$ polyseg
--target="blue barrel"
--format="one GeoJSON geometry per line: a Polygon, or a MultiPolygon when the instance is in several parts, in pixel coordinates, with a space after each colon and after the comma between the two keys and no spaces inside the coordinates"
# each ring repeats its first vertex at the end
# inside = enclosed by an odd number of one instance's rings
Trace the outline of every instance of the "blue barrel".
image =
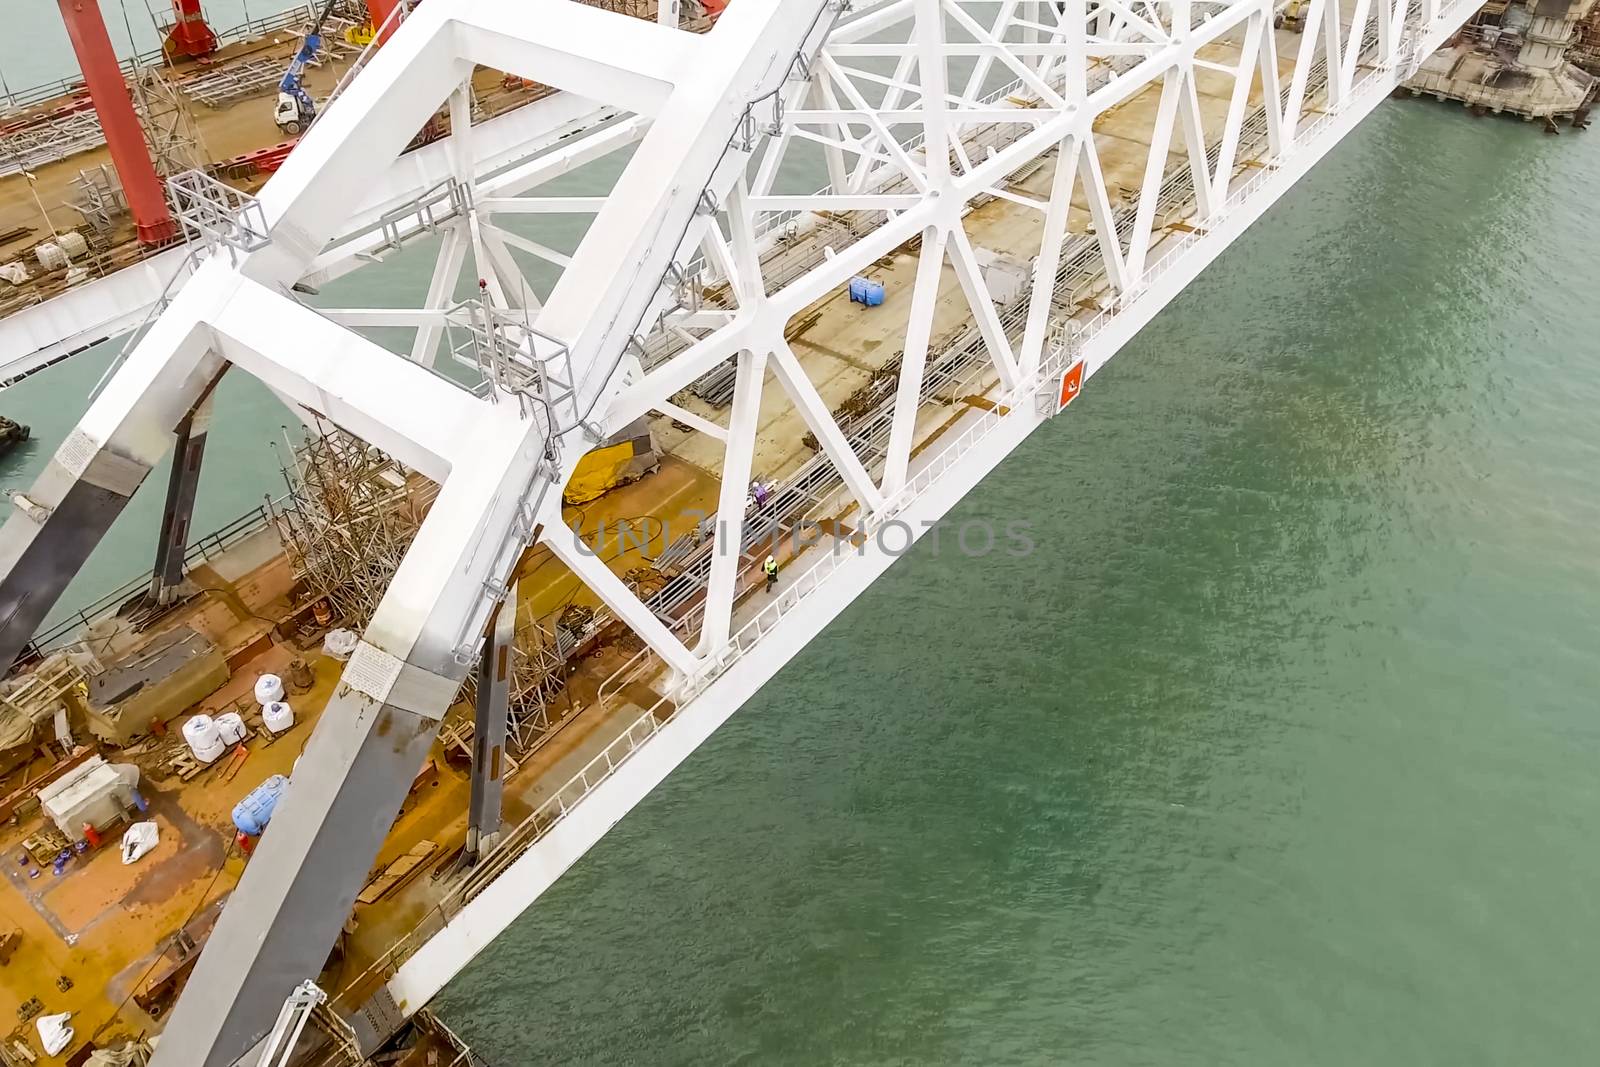
{"type": "Polygon", "coordinates": [[[879,306],[884,303],[885,295],[884,283],[858,276],[851,279],[848,286],[849,297],[852,302],[859,303],[869,307],[879,306]]]}
{"type": "Polygon", "coordinates": [[[283,775],[275,774],[265,780],[242,799],[234,808],[232,814],[233,823],[238,830],[253,837],[261,836],[270,820],[275,809],[290,781],[283,775]]]}

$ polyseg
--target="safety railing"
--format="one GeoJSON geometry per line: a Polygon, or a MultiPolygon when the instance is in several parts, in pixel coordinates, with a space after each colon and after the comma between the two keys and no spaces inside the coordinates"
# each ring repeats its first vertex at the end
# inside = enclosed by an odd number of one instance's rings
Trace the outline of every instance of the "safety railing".
{"type": "MultiPolygon", "coordinates": [[[[429,939],[443,930],[460,910],[575,810],[581,802],[617,773],[629,758],[674,719],[692,694],[735,663],[838,568],[844,556],[835,544],[772,602],[737,630],[711,673],[689,682],[676,701],[662,696],[502,839],[488,856],[434,906],[416,927],[347,986],[341,998],[347,1008],[358,1006],[350,1002],[371,993],[377,980],[389,978],[429,939]]],[[[960,436],[915,473],[897,498],[900,509],[932,488],[941,476],[979,445],[1004,421],[997,408],[983,411],[960,436]]],[[[626,686],[660,664],[647,648],[632,657],[600,687],[601,703],[606,706],[626,686]]]]}
{"type": "MultiPolygon", "coordinates": [[[[740,626],[706,673],[688,681],[675,704],[662,697],[509,834],[481,865],[432,909],[420,925],[346,988],[356,995],[368,993],[375,977],[390,977],[421,945],[444,928],[465,905],[569,815],[679,713],[682,704],[741,659],[840,568],[846,556],[835,543],[773,600],[740,626]]],[[[981,446],[1008,418],[998,405],[980,412],[956,439],[910,475],[906,485],[892,499],[884,515],[898,513],[932,489],[947,473],[981,446]]],[[[1096,314],[1071,334],[1069,344],[1054,349],[1028,387],[1036,388],[1060,374],[1088,340],[1105,330],[1118,312],[1140,296],[1136,290],[1096,314]]],[[[658,663],[647,649],[636,654],[599,688],[603,704],[658,663]]],[[[1192,231],[1174,242],[1166,242],[1143,276],[1144,283],[1176,268],[1179,262],[1204,236],[1192,231]]],[[[1235,206],[1258,194],[1277,174],[1265,169],[1229,192],[1226,203],[1235,206]]],[[[1309,144],[1321,138],[1337,117],[1327,113],[1300,130],[1295,142],[1309,144]]],[[[1352,85],[1352,99],[1362,98],[1386,85],[1387,80],[1375,70],[1352,85]]]]}
{"type": "Polygon", "coordinates": [[[98,397],[105,386],[126,361],[131,353],[148,333],[161,313],[170,305],[182,283],[194,274],[204,257],[201,253],[204,245],[187,245],[187,252],[174,270],[156,301],[152,304],[139,324],[125,337],[119,350],[89,393],[90,401],[98,397]]]}
{"type": "MultiPolygon", "coordinates": [[[[716,655],[708,670],[692,681],[690,691],[700,690],[742,658],[838,570],[844,557],[837,540],[818,560],[733,633],[727,645],[716,655]]],[[[906,509],[984,441],[1003,421],[998,405],[981,413],[957,438],[916,471],[876,517],[862,523],[859,533],[870,535],[875,525],[906,509]]],[[[1116,294],[1109,303],[1071,333],[1073,352],[1108,328],[1117,316],[1143,297],[1151,283],[1179,268],[1185,256],[1207,236],[1202,230],[1192,230],[1179,237],[1161,240],[1136,285],[1116,294]]],[[[1278,177],[1272,169],[1263,169],[1230,191],[1224,205],[1237,207],[1258,194],[1266,183],[1278,177]]],[[[1369,70],[1352,84],[1347,104],[1387,90],[1388,79],[1381,70],[1369,70]]],[[[1338,118],[1338,112],[1325,112],[1296,132],[1295,145],[1308,147],[1321,139],[1338,118]]],[[[1064,347],[1045,360],[1033,386],[1062,373],[1070,353],[1064,347]]],[[[1309,80],[1308,94],[1320,93],[1326,89],[1326,66],[1319,64],[1321,69],[1309,80]]],[[[1363,43],[1363,54],[1377,47],[1376,33],[1370,33],[1363,43]]]]}
{"type": "Polygon", "coordinates": [[[345,1009],[358,1008],[362,998],[371,995],[379,981],[387,981],[422,945],[442,931],[459,912],[537,842],[543,839],[585,799],[622,767],[627,760],[677,715],[677,707],[664,698],[645,711],[526,818],[504,835],[498,845],[427,913],[416,926],[344,988],[336,998],[345,1009]]]}
{"type": "MultiPolygon", "coordinates": [[[[726,646],[715,655],[711,669],[694,680],[690,691],[698,691],[724,673],[750,651],[785,618],[821,587],[826,579],[838,570],[847,555],[841,542],[836,538],[822,550],[824,554],[798,577],[778,592],[773,600],[735,630],[726,646]]],[[[937,453],[931,460],[909,476],[906,484],[889,502],[879,516],[859,524],[856,533],[870,538],[881,525],[927,493],[940,478],[981,444],[1004,420],[997,405],[980,412],[959,437],[937,453]]]]}
{"type": "MultiPolygon", "coordinates": [[[[39,632],[30,643],[30,650],[42,655],[78,643],[89,626],[110,616],[133,596],[150,587],[153,572],[145,572],[39,632]]],[[[199,563],[212,561],[247,538],[261,532],[271,524],[269,505],[263,504],[195,541],[185,550],[185,570],[199,563]]]]}
{"type": "MultiPolygon", "coordinates": [[[[842,565],[845,555],[835,543],[771,602],[742,624],[707,673],[689,681],[677,704],[664,698],[644,712],[506,836],[484,861],[433,907],[416,927],[346,987],[340,999],[354,1009],[353,999],[371,993],[375,980],[388,978],[428,940],[444,929],[463,907],[581,805],[582,801],[615,775],[637,751],[676,717],[687,695],[701,690],[756,646],[842,565]]],[[[979,412],[957,438],[912,473],[883,514],[897,514],[931,490],[938,481],[982,445],[1009,418],[998,405],[979,412]]],[[[1106,329],[1118,310],[1139,297],[1137,291],[1103,309],[1072,334],[1072,346],[1055,349],[1028,387],[1033,388],[1059,374],[1085,341],[1106,329]]],[[[654,658],[642,649],[600,688],[603,704],[649,670],[654,658]]],[[[1193,231],[1164,246],[1143,277],[1146,282],[1176,267],[1180,258],[1203,238],[1193,231]]],[[[1230,191],[1228,203],[1237,204],[1254,195],[1276,174],[1265,170],[1230,191]]],[[[1326,114],[1302,129],[1296,142],[1318,140],[1335,119],[1326,114]]],[[[1375,71],[1359,81],[1352,92],[1371,93],[1385,81],[1375,71]]]]}

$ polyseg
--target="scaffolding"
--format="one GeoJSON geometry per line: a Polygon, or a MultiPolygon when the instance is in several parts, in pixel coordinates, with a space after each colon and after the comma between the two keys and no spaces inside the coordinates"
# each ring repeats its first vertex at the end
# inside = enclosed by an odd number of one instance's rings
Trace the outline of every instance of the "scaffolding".
{"type": "Polygon", "coordinates": [[[123,218],[128,214],[128,207],[119,177],[111,164],[107,163],[81,170],[71,183],[76,191],[71,205],[82,216],[87,227],[103,241],[109,241],[123,218]]]}
{"type": "Polygon", "coordinates": [[[367,625],[438,491],[436,485],[408,472],[390,456],[341,430],[307,430],[302,446],[292,449],[292,459],[282,467],[289,490],[287,500],[267,505],[295,573],[310,600],[325,599],[336,622],[360,631],[367,625]]]}
{"type": "Polygon", "coordinates": [[[196,123],[174,84],[157,69],[136,67],[130,85],[133,99],[157,173],[164,178],[187,171],[205,168],[208,162],[207,152],[196,123]]]}
{"type": "MultiPolygon", "coordinates": [[[[292,449],[292,459],[282,465],[289,492],[285,498],[268,502],[268,514],[277,528],[306,603],[326,600],[331,623],[360,631],[367,625],[438,492],[435,484],[409,472],[387,454],[338,429],[306,430],[302,444],[292,449]]],[[[516,762],[537,749],[576,709],[566,691],[566,665],[573,641],[563,618],[554,631],[532,620],[518,625],[513,652],[509,701],[508,752],[516,762]]],[[[469,678],[457,700],[470,710],[447,719],[441,736],[446,746],[471,755],[473,726],[470,708],[475,698],[475,682],[469,678]]]]}
{"type": "MultiPolygon", "coordinates": [[[[558,633],[534,622],[517,626],[513,648],[508,709],[507,749],[514,766],[535,751],[577,709],[566,691],[565,665],[568,656],[558,633]]],[[[443,734],[446,743],[460,746],[467,754],[472,750],[473,720],[471,711],[447,724],[443,734]]],[[[460,697],[470,708],[476,697],[475,678],[469,678],[460,697]]]]}
{"type": "Polygon", "coordinates": [[[52,115],[22,124],[0,137],[0,177],[15,173],[24,173],[104,144],[104,136],[95,113],[88,109],[62,114],[52,115]]]}

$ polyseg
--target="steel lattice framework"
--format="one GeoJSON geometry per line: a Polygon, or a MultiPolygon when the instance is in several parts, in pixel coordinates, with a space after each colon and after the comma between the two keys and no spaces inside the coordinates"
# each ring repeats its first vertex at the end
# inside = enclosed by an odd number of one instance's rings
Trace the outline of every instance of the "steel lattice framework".
{"type": "Polygon", "coordinates": [[[265,1034],[285,996],[321,964],[525,548],[542,542],[646,643],[677,711],[613,766],[553,828],[539,826],[444,926],[385,975],[401,1015],[415,1010],[892,561],[873,533],[899,522],[914,534],[950,507],[1419,64],[1472,7],[1429,0],[1310,0],[1306,31],[1286,55],[1273,28],[1275,0],[738,0],[706,36],[648,22],[564,0],[428,0],[368,59],[252,205],[211,212],[204,227],[213,250],[140,337],[0,534],[4,651],[14,656],[227,364],[260,378],[293,406],[316,413],[440,484],[439,495],[375,612],[287,795],[170,1021],[156,1060],[165,1067],[228,1064],[265,1034]],[[561,491],[582,455],[636,418],[664,413],[720,444],[722,477],[715,540],[696,628],[669,625],[584,547],[561,519],[561,491]],[[863,549],[792,563],[801,576],[757,615],[736,607],[762,384],[769,371],[812,434],[863,549]],[[886,255],[918,251],[891,398],[869,431],[831,410],[785,333],[795,318],[886,255]],[[472,126],[467,81],[476,64],[531,78],[602,106],[596,120],[521,152],[472,126]],[[416,309],[312,308],[295,293],[424,227],[444,234],[426,297],[416,309]],[[919,449],[918,415],[949,359],[931,347],[941,280],[950,269],[969,316],[967,389],[988,396],[933,449],[919,449]],[[352,237],[347,214],[441,104],[451,109],[450,176],[352,237]],[[1022,213],[1029,288],[998,301],[967,219],[996,199],[1022,213]],[[506,216],[590,215],[585,238],[570,256],[512,230],[506,216]],[[1100,130],[1115,115],[1148,147],[1136,180],[1111,184],[1100,130]],[[555,196],[551,180],[613,153],[629,160],[608,195],[555,196]],[[732,360],[732,403],[724,426],[672,398],[732,360]],[[791,154],[819,154],[831,184],[815,194],[787,189],[791,154]],[[481,381],[467,389],[432,369],[440,350],[472,364],[481,381]],[[410,352],[396,355],[358,332],[374,326],[415,330],[410,352]],[[469,258],[483,291],[465,306],[454,295],[469,258]],[[1022,192],[1020,178],[1046,167],[1045,194],[1022,192]]]}

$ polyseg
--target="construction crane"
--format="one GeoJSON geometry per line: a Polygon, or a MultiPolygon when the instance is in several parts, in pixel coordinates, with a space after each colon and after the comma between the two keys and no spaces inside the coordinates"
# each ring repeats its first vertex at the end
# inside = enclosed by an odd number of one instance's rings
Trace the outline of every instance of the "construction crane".
{"type": "Polygon", "coordinates": [[[289,135],[298,134],[308,127],[316,115],[315,103],[302,84],[306,67],[314,61],[321,44],[321,31],[337,0],[327,0],[279,83],[279,93],[274,119],[279,128],[289,135]]]}

